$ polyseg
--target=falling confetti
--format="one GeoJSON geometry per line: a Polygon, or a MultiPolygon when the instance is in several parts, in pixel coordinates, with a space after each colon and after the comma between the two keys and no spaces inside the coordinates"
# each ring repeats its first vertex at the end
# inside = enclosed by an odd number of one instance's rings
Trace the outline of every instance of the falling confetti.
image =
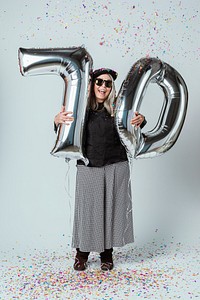
{"type": "MultiPolygon", "coordinates": [[[[118,5],[113,1],[75,1],[69,4],[64,1],[52,1],[48,0],[35,16],[29,16],[28,21],[26,12],[20,14],[19,24],[17,24],[13,30],[20,30],[20,25],[22,34],[19,36],[23,39],[34,42],[41,38],[45,33],[46,39],[56,43],[65,41],[72,36],[74,40],[79,40],[81,44],[87,44],[93,41],[95,46],[107,49],[117,48],[122,57],[129,56],[140,57],[146,55],[178,58],[186,58],[190,60],[198,60],[200,56],[197,42],[200,31],[199,11],[197,5],[191,5],[184,1],[166,1],[161,4],[155,1],[151,1],[145,6],[139,1],[129,2],[131,1],[121,1],[118,5]]],[[[24,8],[27,11],[32,8],[26,4],[24,8]]],[[[4,15],[8,14],[8,10],[4,10],[4,15]]],[[[73,44],[68,42],[68,46],[73,44]]]]}

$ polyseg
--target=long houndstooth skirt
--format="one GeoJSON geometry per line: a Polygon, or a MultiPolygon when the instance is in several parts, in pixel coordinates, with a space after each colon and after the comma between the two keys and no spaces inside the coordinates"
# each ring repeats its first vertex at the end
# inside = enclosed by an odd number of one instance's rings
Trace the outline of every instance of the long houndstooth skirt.
{"type": "Polygon", "coordinates": [[[132,207],[131,194],[130,174],[128,161],[125,161],[98,168],[96,167],[87,167],[83,165],[77,165],[76,191],[75,198],[75,204],[74,219],[72,243],[72,247],[78,248],[82,251],[87,252],[95,251],[100,253],[106,249],[123,246],[134,241],[133,232],[132,207]]]}

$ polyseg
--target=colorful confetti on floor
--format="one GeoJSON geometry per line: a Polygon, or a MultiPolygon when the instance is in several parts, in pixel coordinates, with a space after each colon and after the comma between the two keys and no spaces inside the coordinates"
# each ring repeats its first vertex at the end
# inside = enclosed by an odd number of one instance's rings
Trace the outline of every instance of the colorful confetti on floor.
{"type": "Polygon", "coordinates": [[[200,266],[199,247],[187,246],[179,242],[159,242],[153,241],[141,246],[132,245],[122,248],[116,248],[114,256],[115,268],[110,272],[104,272],[100,270],[100,263],[98,254],[94,253],[90,254],[88,270],[81,272],[74,271],[72,267],[73,263],[74,251],[61,249],[59,251],[39,250],[35,249],[26,254],[15,256],[15,251],[1,253],[1,268],[0,299],[74,299],[100,299],[104,300],[125,299],[195,299],[200,297],[200,285],[199,274],[200,266]]]}

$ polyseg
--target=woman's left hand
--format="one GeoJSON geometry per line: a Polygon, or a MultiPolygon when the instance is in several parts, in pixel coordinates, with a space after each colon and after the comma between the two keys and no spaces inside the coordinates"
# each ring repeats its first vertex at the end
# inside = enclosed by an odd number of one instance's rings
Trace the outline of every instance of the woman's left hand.
{"type": "Polygon", "coordinates": [[[144,120],[144,116],[140,114],[140,113],[136,111],[133,118],[132,118],[130,123],[132,124],[130,125],[136,125],[136,127],[140,127],[144,120]]]}

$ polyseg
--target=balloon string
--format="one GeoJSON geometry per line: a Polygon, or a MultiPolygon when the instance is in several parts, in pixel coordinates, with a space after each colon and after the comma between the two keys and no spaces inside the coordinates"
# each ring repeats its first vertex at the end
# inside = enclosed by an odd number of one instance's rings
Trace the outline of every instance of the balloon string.
{"type": "Polygon", "coordinates": [[[69,218],[69,226],[72,231],[72,221],[71,216],[72,210],[71,199],[72,201],[72,196],[70,192],[70,175],[69,177],[70,167],[69,160],[66,160],[67,166],[67,170],[65,176],[65,182],[64,187],[66,192],[68,196],[68,202],[70,215],[69,218]]]}
{"type": "Polygon", "coordinates": [[[133,210],[132,207],[132,197],[131,188],[132,184],[131,183],[132,167],[132,157],[130,156],[128,156],[129,169],[129,173],[128,188],[127,186],[128,190],[128,194],[129,202],[127,206],[126,213],[126,226],[124,230],[123,237],[123,242],[124,246],[126,244],[125,237],[126,232],[128,229],[130,225],[129,219],[129,215],[132,211],[133,210]]]}

